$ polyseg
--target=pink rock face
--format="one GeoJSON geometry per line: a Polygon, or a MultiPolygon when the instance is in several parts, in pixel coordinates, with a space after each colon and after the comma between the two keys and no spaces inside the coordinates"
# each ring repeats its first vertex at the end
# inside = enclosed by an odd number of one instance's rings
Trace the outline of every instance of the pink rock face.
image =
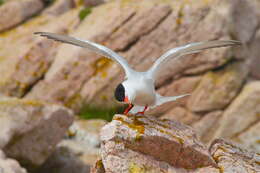
{"type": "Polygon", "coordinates": [[[7,2],[0,7],[0,32],[4,31],[17,25],[24,21],[30,17],[40,12],[44,7],[44,2],[41,0],[16,0],[8,2],[7,2]]]}
{"type": "Polygon", "coordinates": [[[198,121],[192,124],[192,126],[196,132],[197,136],[198,134],[199,139],[205,143],[209,143],[214,139],[212,139],[214,135],[217,128],[221,125],[220,118],[223,114],[223,111],[214,111],[205,115],[198,121]]]}
{"type": "Polygon", "coordinates": [[[103,1],[105,0],[83,0],[84,5],[87,7],[91,7],[99,5],[105,2],[103,1]]]}
{"type": "Polygon", "coordinates": [[[11,98],[0,98],[0,110],[1,114],[0,121],[1,128],[0,135],[0,148],[5,152],[8,157],[16,158],[23,165],[30,168],[41,165],[55,149],[55,145],[61,140],[65,133],[67,129],[72,123],[73,119],[73,115],[71,111],[61,106],[47,104],[40,102],[32,100],[19,99],[11,98]]]}
{"type": "MultiPolygon", "coordinates": [[[[152,157],[156,160],[165,162],[177,168],[193,169],[201,167],[210,166],[216,166],[214,161],[209,154],[207,150],[196,138],[194,133],[192,129],[184,125],[177,122],[166,120],[168,121],[159,120],[155,118],[143,116],[131,116],[129,117],[121,115],[115,115],[115,116],[112,122],[105,126],[103,128],[101,132],[102,148],[102,157],[103,161],[108,157],[112,157],[113,153],[113,148],[121,147],[130,149],[138,153],[144,154],[152,157]]],[[[108,166],[104,161],[104,167],[108,166]]]]}
{"type": "Polygon", "coordinates": [[[56,16],[61,14],[67,11],[68,11],[74,7],[75,7],[76,4],[75,4],[74,0],[55,0],[51,6],[43,11],[43,14],[55,15],[56,16]]]}
{"type": "Polygon", "coordinates": [[[246,130],[238,135],[233,137],[232,140],[234,140],[236,142],[241,144],[247,148],[254,151],[260,152],[260,144],[259,146],[260,140],[259,132],[260,130],[260,122],[257,122],[257,123],[251,126],[250,127],[248,130],[246,130]]]}
{"type": "Polygon", "coordinates": [[[187,125],[190,125],[200,120],[203,117],[200,115],[196,115],[198,114],[193,113],[186,109],[182,107],[176,107],[172,109],[170,110],[172,111],[167,112],[167,113],[160,117],[160,119],[167,119],[171,120],[178,121],[187,125]]]}
{"type": "Polygon", "coordinates": [[[217,139],[211,144],[210,151],[214,159],[218,164],[218,166],[221,172],[228,173],[256,173],[260,172],[260,167],[259,163],[260,159],[260,155],[257,153],[249,152],[245,150],[240,148],[229,142],[227,142],[221,139],[217,139]]]}
{"type": "Polygon", "coordinates": [[[235,137],[241,134],[246,131],[256,123],[259,122],[260,102],[260,81],[252,81],[245,85],[241,92],[225,111],[219,121],[219,127],[215,129],[214,139],[215,138],[219,138],[221,137],[226,138],[230,138],[235,137]]]}
{"type": "Polygon", "coordinates": [[[260,50],[258,49],[260,45],[260,29],[258,29],[255,36],[254,40],[250,45],[249,49],[251,61],[250,66],[251,68],[250,69],[252,77],[253,77],[259,80],[260,78],[260,67],[259,69],[260,63],[260,50]]]}
{"type": "Polygon", "coordinates": [[[240,63],[232,63],[220,70],[206,73],[202,78],[200,82],[197,87],[191,95],[187,105],[189,109],[194,112],[212,111],[213,110],[222,109],[228,105],[237,94],[246,78],[248,73],[248,66],[244,63],[238,62],[240,63]]]}
{"type": "MultiPolygon", "coordinates": [[[[17,32],[12,36],[6,38],[1,45],[6,45],[4,44],[10,45],[3,48],[0,55],[4,57],[0,64],[1,72],[5,74],[1,76],[0,83],[0,92],[8,96],[23,97],[28,91],[48,70],[51,64],[54,59],[53,58],[56,53],[57,47],[59,43],[49,40],[35,36],[32,32],[39,31],[46,31],[63,34],[69,32],[67,31],[75,27],[79,24],[78,14],[79,10],[74,9],[66,13],[62,10],[65,14],[55,16],[51,16],[44,13],[44,14],[35,19],[33,19],[36,24],[31,26],[29,22],[28,27],[24,26],[18,27],[17,32]],[[11,49],[17,49],[19,53],[12,53],[11,49]]],[[[12,35],[11,33],[7,33],[7,35],[12,35]]]]}

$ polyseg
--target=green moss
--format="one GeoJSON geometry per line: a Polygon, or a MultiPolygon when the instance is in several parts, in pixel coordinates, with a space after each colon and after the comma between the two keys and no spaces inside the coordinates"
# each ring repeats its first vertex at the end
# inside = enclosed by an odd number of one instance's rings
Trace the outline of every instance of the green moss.
{"type": "Polygon", "coordinates": [[[79,17],[81,21],[85,19],[85,17],[89,15],[92,11],[92,8],[88,7],[87,7],[83,9],[79,12],[79,17]]]}
{"type": "Polygon", "coordinates": [[[50,5],[54,3],[56,1],[54,0],[43,0],[44,3],[48,5],[50,5]]]}
{"type": "Polygon", "coordinates": [[[79,116],[84,119],[103,119],[109,121],[111,121],[114,115],[117,114],[122,113],[124,109],[123,107],[114,107],[106,108],[90,106],[88,105],[89,106],[84,106],[81,110],[79,116]]]}
{"type": "Polygon", "coordinates": [[[3,5],[5,1],[6,0],[0,0],[0,5],[3,5]]]}

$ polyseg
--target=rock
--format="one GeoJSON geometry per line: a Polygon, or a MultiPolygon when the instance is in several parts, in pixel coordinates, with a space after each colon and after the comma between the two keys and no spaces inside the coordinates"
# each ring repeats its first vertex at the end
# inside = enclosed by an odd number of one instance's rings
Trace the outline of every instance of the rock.
{"type": "MultiPolygon", "coordinates": [[[[24,53],[25,52],[23,51],[28,49],[26,48],[30,42],[36,38],[32,33],[38,30],[43,28],[40,28],[45,25],[48,25],[48,23],[56,18],[58,14],[56,16],[55,13],[51,10],[55,10],[56,9],[52,7],[54,6],[61,1],[55,1],[54,3],[43,10],[42,14],[38,15],[18,26],[17,27],[5,32],[0,34],[1,36],[0,45],[0,55],[1,63],[3,63],[2,61],[18,56],[24,53]],[[12,51],[14,49],[17,51],[12,51]],[[48,11],[48,13],[46,12],[44,11],[48,11]]],[[[68,11],[68,9],[63,9],[64,11],[60,10],[60,14],[62,14],[68,11]]],[[[68,2],[70,1],[65,1],[68,2]]]]}
{"type": "Polygon", "coordinates": [[[82,155],[82,153],[73,152],[72,150],[66,147],[59,146],[61,147],[57,147],[56,149],[45,163],[39,168],[34,172],[41,173],[47,173],[45,172],[52,173],[89,173],[90,171],[90,165],[85,163],[84,161],[79,158],[79,155],[82,155]]]}
{"type": "MultiPolygon", "coordinates": [[[[250,126],[249,129],[247,129],[231,139],[238,143],[239,143],[244,147],[253,151],[260,153],[260,138],[259,134],[260,128],[260,122],[258,121],[259,122],[254,125],[250,126]]],[[[258,115],[259,116],[260,118],[260,115],[258,115]]]]}
{"type": "Polygon", "coordinates": [[[136,166],[138,168],[132,168],[140,170],[144,169],[138,164],[148,165],[157,170],[169,168],[195,169],[201,167],[216,166],[215,162],[212,159],[207,150],[197,139],[192,129],[180,123],[168,120],[160,120],[155,118],[144,116],[135,116],[115,115],[113,121],[102,128],[101,133],[101,155],[105,170],[113,172],[127,172],[126,170],[136,166]]]}
{"type": "Polygon", "coordinates": [[[201,80],[198,86],[192,94],[188,102],[188,108],[192,111],[197,112],[210,111],[225,108],[232,100],[238,93],[241,87],[247,76],[248,72],[248,66],[243,63],[239,62],[237,63],[233,63],[227,66],[222,69],[215,71],[206,73],[201,80]]]}
{"type": "MultiPolygon", "coordinates": [[[[53,64],[46,74],[45,79],[35,85],[31,92],[29,93],[30,97],[48,101],[62,103],[70,107],[74,106],[78,104],[82,107],[83,101],[81,100],[82,96],[79,94],[84,82],[88,81],[91,76],[98,75],[104,71],[113,64],[106,60],[85,49],[64,44],[59,48],[53,64]]],[[[98,42],[102,42],[106,40],[112,32],[118,28],[122,23],[134,14],[134,10],[121,10],[119,2],[115,3],[109,3],[98,7],[92,10],[91,14],[87,17],[85,19],[78,28],[72,35],[83,39],[87,39],[98,42]],[[104,15],[104,11],[106,11],[106,15],[104,15]]],[[[92,92],[87,92],[90,96],[94,91],[92,92]]],[[[97,84],[94,88],[100,88],[97,84]]]]}
{"type": "Polygon", "coordinates": [[[218,166],[220,170],[218,171],[225,173],[255,173],[260,172],[260,167],[259,163],[260,159],[260,155],[257,153],[249,152],[236,146],[233,144],[220,139],[216,139],[212,144],[210,150],[212,156],[218,164],[218,166]]]}
{"type": "MultiPolygon", "coordinates": [[[[158,90],[158,93],[164,96],[175,96],[185,94],[193,94],[193,92],[196,88],[200,82],[201,78],[200,76],[195,76],[193,77],[184,77],[176,80],[172,82],[168,85],[165,85],[158,90]]],[[[166,104],[164,104],[154,109],[147,112],[148,114],[153,115],[157,115],[166,114],[167,111],[167,115],[172,115],[173,112],[174,114],[176,110],[176,108],[178,112],[178,108],[176,107],[181,107],[179,106],[185,107],[187,103],[191,96],[187,96],[177,101],[170,102],[166,104]]]]}
{"type": "MultiPolygon", "coordinates": [[[[189,42],[213,39],[230,39],[228,20],[230,13],[222,13],[223,8],[229,12],[232,10],[233,6],[227,0],[227,5],[222,6],[217,9],[219,1],[215,3],[201,1],[186,3],[182,1],[178,2],[163,2],[143,0],[138,2],[124,1],[119,0],[104,4],[92,9],[92,11],[83,22],[79,28],[70,35],[94,41],[102,44],[116,51],[120,54],[126,57],[130,64],[139,70],[146,70],[162,53],[171,48],[185,44],[189,42]],[[104,17],[104,11],[106,11],[106,15],[104,17]],[[203,33],[209,33],[207,36],[203,33]]],[[[59,49],[54,62],[42,81],[37,83],[29,94],[34,98],[63,104],[77,111],[81,109],[83,105],[106,106],[106,107],[119,106],[113,98],[113,90],[123,78],[123,72],[117,64],[80,48],[74,47],[70,45],[63,45],[59,49]]],[[[222,48],[208,51],[182,59],[180,63],[170,63],[165,67],[157,81],[159,87],[162,88],[171,83],[175,77],[185,74],[195,74],[203,72],[207,70],[221,66],[234,57],[231,48],[222,48]]],[[[248,30],[251,35],[252,30],[248,30]]]]}
{"type": "MultiPolygon", "coordinates": [[[[57,47],[59,43],[36,36],[31,33],[29,35],[25,34],[24,36],[28,36],[26,39],[13,45],[12,44],[12,49],[18,47],[18,54],[5,52],[9,54],[4,54],[3,61],[0,62],[1,71],[4,75],[0,78],[0,92],[8,96],[15,96],[20,97],[24,96],[31,87],[45,74],[51,64],[56,53],[57,47]]],[[[77,26],[79,22],[78,13],[79,9],[75,9],[68,12],[60,16],[49,21],[47,24],[37,28],[37,31],[46,31],[58,33],[67,33],[71,29],[77,26]]],[[[10,47],[6,50],[10,51],[10,47]]]]}
{"type": "Polygon", "coordinates": [[[251,82],[246,85],[241,92],[231,104],[225,111],[223,115],[219,121],[221,122],[219,127],[215,129],[215,133],[214,138],[221,137],[226,138],[230,138],[242,132],[248,128],[253,124],[251,123],[255,123],[259,121],[260,103],[260,82],[258,81],[254,81],[256,82],[251,82]]]}
{"type": "Polygon", "coordinates": [[[183,168],[176,168],[172,166],[165,162],[155,160],[153,157],[150,157],[141,153],[135,152],[129,149],[125,148],[122,150],[121,146],[117,146],[112,150],[116,152],[116,155],[111,155],[107,157],[106,162],[110,165],[109,168],[104,168],[103,161],[99,160],[92,169],[92,173],[103,173],[107,172],[112,173],[122,172],[123,173],[166,173],[164,172],[171,173],[219,173],[218,169],[217,169],[213,167],[207,167],[195,169],[191,169],[187,170],[183,168]]]}
{"type": "Polygon", "coordinates": [[[64,13],[64,12],[68,11],[77,5],[75,4],[74,0],[55,0],[51,6],[45,10],[44,10],[42,14],[44,15],[45,14],[57,16],[64,13]]]}
{"type": "Polygon", "coordinates": [[[17,159],[21,164],[27,168],[32,168],[41,165],[55,149],[55,145],[61,140],[65,133],[67,128],[72,124],[73,119],[73,115],[71,111],[61,106],[53,105],[48,104],[32,100],[19,99],[11,98],[0,98],[0,113],[1,111],[0,124],[1,128],[0,135],[0,147],[6,154],[9,157],[17,159]]]}
{"type": "Polygon", "coordinates": [[[232,35],[236,36],[236,39],[240,40],[244,43],[248,43],[248,42],[252,41],[253,38],[256,30],[260,21],[257,16],[259,15],[259,11],[258,9],[260,6],[256,6],[257,1],[253,0],[254,1],[246,0],[234,0],[236,1],[232,1],[230,5],[233,6],[232,10],[230,11],[231,15],[230,15],[232,23],[230,26],[230,30],[232,35]],[[243,21],[250,21],[250,25],[248,25],[243,21]],[[252,13],[248,13],[248,10],[252,11],[250,12],[252,13]]]}
{"type": "Polygon", "coordinates": [[[43,0],[13,0],[11,1],[6,3],[1,6],[0,7],[0,15],[1,13],[0,22],[0,32],[4,31],[17,25],[21,23],[32,16],[37,14],[38,13],[44,8],[44,4],[43,0]]]}
{"type": "MultiPolygon", "coordinates": [[[[260,155],[256,153],[245,150],[238,147],[233,144],[222,139],[217,139],[213,141],[210,147],[210,154],[208,154],[208,150],[197,140],[193,131],[189,127],[173,121],[167,120],[163,121],[149,116],[137,115],[138,116],[115,115],[113,120],[102,128],[101,133],[101,160],[98,160],[91,170],[92,173],[118,173],[116,172],[125,173],[166,173],[217,173],[221,172],[226,173],[258,173],[260,168],[259,163],[260,155]]],[[[218,115],[221,111],[216,111],[212,116],[218,115]]],[[[209,117],[210,115],[205,116],[209,117]]]]}
{"type": "MultiPolygon", "coordinates": [[[[138,31],[139,35],[135,33],[135,39],[128,38],[128,33],[124,33],[121,28],[135,20],[135,17],[138,13],[131,18],[114,33],[109,37],[114,40],[107,39],[105,45],[119,51],[129,62],[135,69],[142,71],[148,69],[151,65],[162,53],[171,48],[196,41],[216,39],[230,39],[230,29],[229,25],[232,25],[232,21],[227,21],[230,17],[233,6],[229,1],[225,1],[227,5],[217,6],[224,1],[211,1],[207,3],[204,1],[200,1],[185,3],[183,1],[179,1],[174,4],[175,5],[169,4],[173,9],[167,16],[161,19],[160,23],[146,34],[142,35],[140,34],[144,30],[138,31]],[[133,42],[129,47],[128,41],[133,42]],[[116,47],[120,43],[121,48],[116,47]],[[113,45],[108,44],[112,41],[113,45]],[[118,37],[119,33],[123,33],[118,37]],[[137,40],[134,42],[130,40],[137,40]]],[[[236,57],[232,48],[221,48],[219,49],[214,49],[183,58],[177,62],[169,62],[168,65],[163,68],[157,80],[157,84],[158,88],[168,87],[166,86],[171,83],[175,77],[186,74],[198,74],[210,69],[214,69],[223,65],[236,57]]],[[[107,102],[113,99],[113,90],[123,79],[123,71],[121,71],[117,65],[113,65],[87,81],[82,88],[80,93],[77,98],[80,98],[87,104],[114,106],[115,102],[107,102]]],[[[246,1],[246,3],[250,3],[250,1],[246,1]]],[[[139,19],[142,20],[149,20],[147,19],[139,19]]]]}
{"type": "Polygon", "coordinates": [[[84,5],[87,7],[91,7],[99,5],[105,2],[104,0],[83,0],[84,5]]]}
{"type": "Polygon", "coordinates": [[[105,173],[105,170],[103,165],[102,160],[98,160],[95,164],[94,167],[91,168],[91,173],[105,173]]]}
{"type": "Polygon", "coordinates": [[[94,164],[99,157],[99,149],[100,145],[99,132],[101,128],[106,122],[102,120],[76,120],[70,128],[68,134],[67,138],[63,139],[57,146],[55,151],[41,167],[37,171],[37,173],[43,173],[47,172],[52,173],[85,173],[90,171],[90,166],[94,164]]]}
{"type": "Polygon", "coordinates": [[[6,158],[5,154],[0,149],[0,172],[3,173],[27,173],[27,171],[23,168],[21,167],[17,161],[12,159],[6,158]]]}
{"type": "Polygon", "coordinates": [[[215,111],[208,113],[202,117],[199,121],[196,121],[196,122],[192,124],[192,126],[196,132],[197,136],[198,134],[199,139],[205,143],[211,143],[211,142],[213,139],[214,134],[216,130],[221,124],[222,123],[220,120],[221,116],[223,115],[223,111],[217,110],[219,111],[215,111]]]}
{"type": "Polygon", "coordinates": [[[173,109],[162,116],[161,115],[160,119],[167,119],[181,122],[182,123],[189,125],[193,123],[199,121],[200,123],[201,116],[191,112],[186,109],[182,107],[175,107],[177,108],[173,108],[173,109]]]}
{"type": "Polygon", "coordinates": [[[260,52],[258,48],[259,48],[260,44],[260,29],[258,29],[258,31],[256,33],[254,41],[253,40],[249,47],[250,57],[252,59],[251,61],[250,68],[251,74],[254,78],[259,79],[260,79],[260,67],[259,69],[260,63],[260,55],[259,57],[260,52]]]}

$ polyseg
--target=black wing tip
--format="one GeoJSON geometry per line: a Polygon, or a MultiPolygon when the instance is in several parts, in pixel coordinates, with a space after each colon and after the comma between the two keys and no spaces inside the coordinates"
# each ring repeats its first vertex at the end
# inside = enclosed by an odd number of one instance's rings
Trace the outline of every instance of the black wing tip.
{"type": "Polygon", "coordinates": [[[43,32],[35,32],[32,34],[39,35],[43,35],[45,33],[43,32]]]}
{"type": "Polygon", "coordinates": [[[33,34],[42,36],[46,36],[47,37],[53,33],[45,32],[34,32],[33,34]]]}
{"type": "Polygon", "coordinates": [[[233,45],[237,45],[240,46],[244,44],[240,41],[236,40],[229,40],[229,42],[235,44],[233,45]]]}

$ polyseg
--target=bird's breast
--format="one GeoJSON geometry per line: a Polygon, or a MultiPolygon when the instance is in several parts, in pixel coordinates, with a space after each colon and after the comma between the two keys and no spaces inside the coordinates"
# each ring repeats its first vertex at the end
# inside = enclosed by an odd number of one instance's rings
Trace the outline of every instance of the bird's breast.
{"type": "Polygon", "coordinates": [[[124,84],[127,91],[127,93],[130,99],[132,104],[140,106],[149,106],[154,105],[156,99],[154,86],[153,81],[154,80],[143,78],[145,77],[139,76],[138,77],[131,80],[126,81],[124,84]]]}

